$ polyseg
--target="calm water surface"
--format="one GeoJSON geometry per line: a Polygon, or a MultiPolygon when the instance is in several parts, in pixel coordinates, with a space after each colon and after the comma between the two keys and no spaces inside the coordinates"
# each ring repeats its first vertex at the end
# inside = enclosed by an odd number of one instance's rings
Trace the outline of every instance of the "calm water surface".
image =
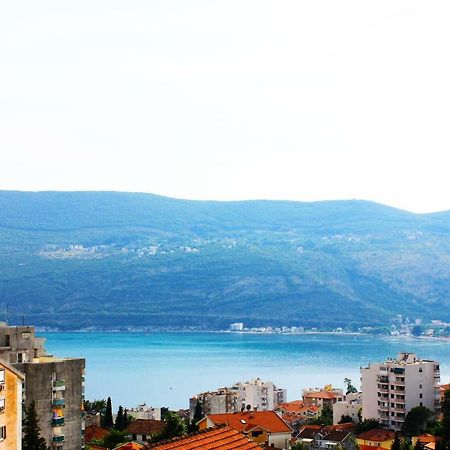
{"type": "Polygon", "coordinates": [[[337,335],[301,335],[202,333],[170,333],[40,333],[47,338],[47,350],[56,356],[86,357],[86,399],[92,399],[112,397],[116,409],[119,404],[129,407],[145,402],[154,406],[168,406],[172,408],[187,408],[189,397],[199,392],[233,384],[237,381],[260,377],[288,390],[288,400],[300,398],[302,388],[321,386],[329,383],[342,388],[344,377],[350,378],[359,386],[359,367],[371,361],[381,361],[402,351],[416,353],[422,358],[439,360],[441,364],[441,377],[443,382],[450,382],[450,342],[431,339],[425,339],[337,335]]]}

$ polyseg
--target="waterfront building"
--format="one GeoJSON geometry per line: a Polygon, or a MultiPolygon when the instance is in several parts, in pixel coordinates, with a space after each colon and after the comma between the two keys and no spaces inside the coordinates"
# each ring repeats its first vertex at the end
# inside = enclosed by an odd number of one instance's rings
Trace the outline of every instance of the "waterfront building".
{"type": "Polygon", "coordinates": [[[274,409],[281,403],[286,402],[287,396],[287,391],[276,387],[272,382],[265,382],[258,378],[257,379],[244,382],[239,382],[230,387],[219,388],[217,391],[201,393],[189,400],[190,406],[190,418],[193,419],[196,403],[200,401],[204,414],[222,414],[232,412],[238,412],[248,407],[261,411],[269,411],[274,409]]]}
{"type": "Polygon", "coordinates": [[[292,430],[275,411],[245,411],[244,412],[221,414],[213,414],[205,416],[198,424],[200,430],[204,430],[208,428],[220,425],[224,425],[229,426],[240,432],[259,445],[263,444],[282,449],[286,449],[290,448],[290,441],[292,430]]]}
{"type": "Polygon", "coordinates": [[[22,424],[22,384],[24,380],[24,375],[10,365],[0,360],[0,448],[3,450],[21,450],[22,424]]]}
{"type": "Polygon", "coordinates": [[[242,323],[233,323],[231,324],[230,325],[230,331],[243,331],[244,327],[244,324],[242,323]]]}
{"type": "Polygon", "coordinates": [[[361,368],[362,396],[362,419],[378,419],[382,425],[394,429],[399,430],[403,424],[406,416],[411,409],[417,406],[425,406],[436,414],[440,413],[440,392],[439,388],[440,374],[439,362],[419,359],[414,353],[400,353],[397,359],[389,359],[383,363],[370,363],[368,367],[361,368]]]}
{"type": "Polygon", "coordinates": [[[44,339],[36,337],[34,327],[26,326],[8,326],[2,322],[0,326],[0,360],[8,362],[25,376],[25,407],[28,407],[31,402],[35,402],[42,437],[46,440],[47,445],[53,449],[68,450],[78,450],[84,447],[84,420],[83,413],[85,360],[74,358],[59,358],[45,354],[44,339]]]}

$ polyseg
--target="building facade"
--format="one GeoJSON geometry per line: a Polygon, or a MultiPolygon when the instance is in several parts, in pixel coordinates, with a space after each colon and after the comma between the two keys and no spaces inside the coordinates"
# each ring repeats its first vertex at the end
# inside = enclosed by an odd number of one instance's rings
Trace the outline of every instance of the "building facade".
{"type": "Polygon", "coordinates": [[[50,448],[64,450],[78,450],[84,448],[84,415],[83,411],[84,389],[84,373],[85,359],[58,358],[46,354],[43,339],[36,337],[34,327],[17,326],[9,326],[0,324],[0,360],[10,362],[13,367],[25,375],[25,398],[24,407],[28,407],[31,402],[35,401],[41,434],[50,448]]]}
{"type": "Polygon", "coordinates": [[[4,362],[0,361],[0,448],[6,450],[21,450],[22,445],[22,384],[24,380],[24,376],[15,368],[4,362]]]}
{"type": "Polygon", "coordinates": [[[414,353],[400,353],[397,359],[389,359],[383,363],[371,363],[367,368],[361,368],[362,396],[362,419],[378,419],[383,426],[397,430],[401,428],[409,411],[416,406],[425,406],[436,414],[440,412],[439,393],[440,370],[438,361],[420,360],[414,353]]]}
{"type": "Polygon", "coordinates": [[[286,402],[287,396],[287,391],[276,387],[272,382],[265,382],[258,378],[250,381],[236,383],[230,387],[219,388],[217,391],[201,393],[190,399],[190,417],[193,418],[195,407],[199,400],[202,405],[204,414],[223,414],[231,412],[239,412],[243,409],[250,407],[251,410],[264,411],[269,411],[274,409],[281,403],[286,402]]]}

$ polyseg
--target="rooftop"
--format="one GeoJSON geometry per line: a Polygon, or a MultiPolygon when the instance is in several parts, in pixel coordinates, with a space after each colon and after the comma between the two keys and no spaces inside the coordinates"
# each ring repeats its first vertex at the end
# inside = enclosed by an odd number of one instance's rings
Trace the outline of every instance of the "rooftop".
{"type": "Polygon", "coordinates": [[[395,438],[395,432],[390,430],[388,430],[381,428],[377,428],[361,433],[355,437],[358,439],[379,442],[383,442],[387,441],[392,440],[395,438]]]}
{"type": "Polygon", "coordinates": [[[218,427],[214,428],[210,428],[201,432],[191,435],[185,437],[177,438],[161,443],[151,444],[147,444],[146,448],[151,449],[168,450],[172,449],[181,450],[191,450],[196,449],[213,450],[262,450],[259,446],[245,437],[236,430],[229,427],[218,427]]]}
{"type": "Polygon", "coordinates": [[[247,411],[243,412],[239,412],[222,414],[211,414],[206,417],[216,425],[228,425],[237,430],[243,432],[247,432],[257,427],[262,428],[272,433],[290,433],[292,430],[283,420],[278,414],[273,411],[247,411]]]}
{"type": "Polygon", "coordinates": [[[138,434],[142,435],[143,434],[147,435],[156,434],[161,432],[165,429],[166,425],[164,421],[148,419],[136,419],[130,423],[130,425],[126,429],[127,434],[138,434]]]}

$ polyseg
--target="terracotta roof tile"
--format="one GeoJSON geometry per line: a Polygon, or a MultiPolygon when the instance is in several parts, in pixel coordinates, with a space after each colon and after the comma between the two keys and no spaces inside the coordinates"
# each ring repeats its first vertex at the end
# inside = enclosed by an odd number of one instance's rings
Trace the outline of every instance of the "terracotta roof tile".
{"type": "Polygon", "coordinates": [[[328,399],[335,399],[343,396],[341,395],[333,392],[327,391],[318,391],[314,392],[308,392],[303,395],[304,398],[309,398],[328,399]]]}
{"type": "Polygon", "coordinates": [[[268,431],[272,433],[290,433],[292,430],[283,420],[278,414],[273,411],[254,411],[250,412],[241,412],[221,414],[211,414],[206,417],[216,425],[228,425],[241,432],[247,432],[257,427],[268,431]]]}
{"type": "Polygon", "coordinates": [[[358,438],[357,439],[373,441],[378,442],[382,442],[390,440],[393,440],[395,437],[395,432],[390,430],[388,430],[381,428],[377,428],[362,433],[356,436],[358,438]]]}
{"type": "Polygon", "coordinates": [[[91,425],[86,427],[85,432],[85,441],[88,443],[94,439],[102,440],[110,431],[108,429],[100,427],[96,425],[91,425]]]}
{"type": "Polygon", "coordinates": [[[164,421],[148,419],[136,419],[130,423],[130,425],[126,429],[127,434],[140,434],[149,435],[159,433],[165,429],[166,425],[164,421]]]}
{"type": "Polygon", "coordinates": [[[115,450],[141,450],[145,448],[144,446],[136,442],[126,442],[128,443],[121,444],[118,446],[113,449],[115,450]]]}
{"type": "Polygon", "coordinates": [[[229,427],[218,427],[206,430],[193,435],[174,439],[169,442],[153,444],[148,444],[146,448],[160,450],[192,450],[196,449],[213,450],[262,450],[259,446],[245,437],[237,431],[229,427]]]}

